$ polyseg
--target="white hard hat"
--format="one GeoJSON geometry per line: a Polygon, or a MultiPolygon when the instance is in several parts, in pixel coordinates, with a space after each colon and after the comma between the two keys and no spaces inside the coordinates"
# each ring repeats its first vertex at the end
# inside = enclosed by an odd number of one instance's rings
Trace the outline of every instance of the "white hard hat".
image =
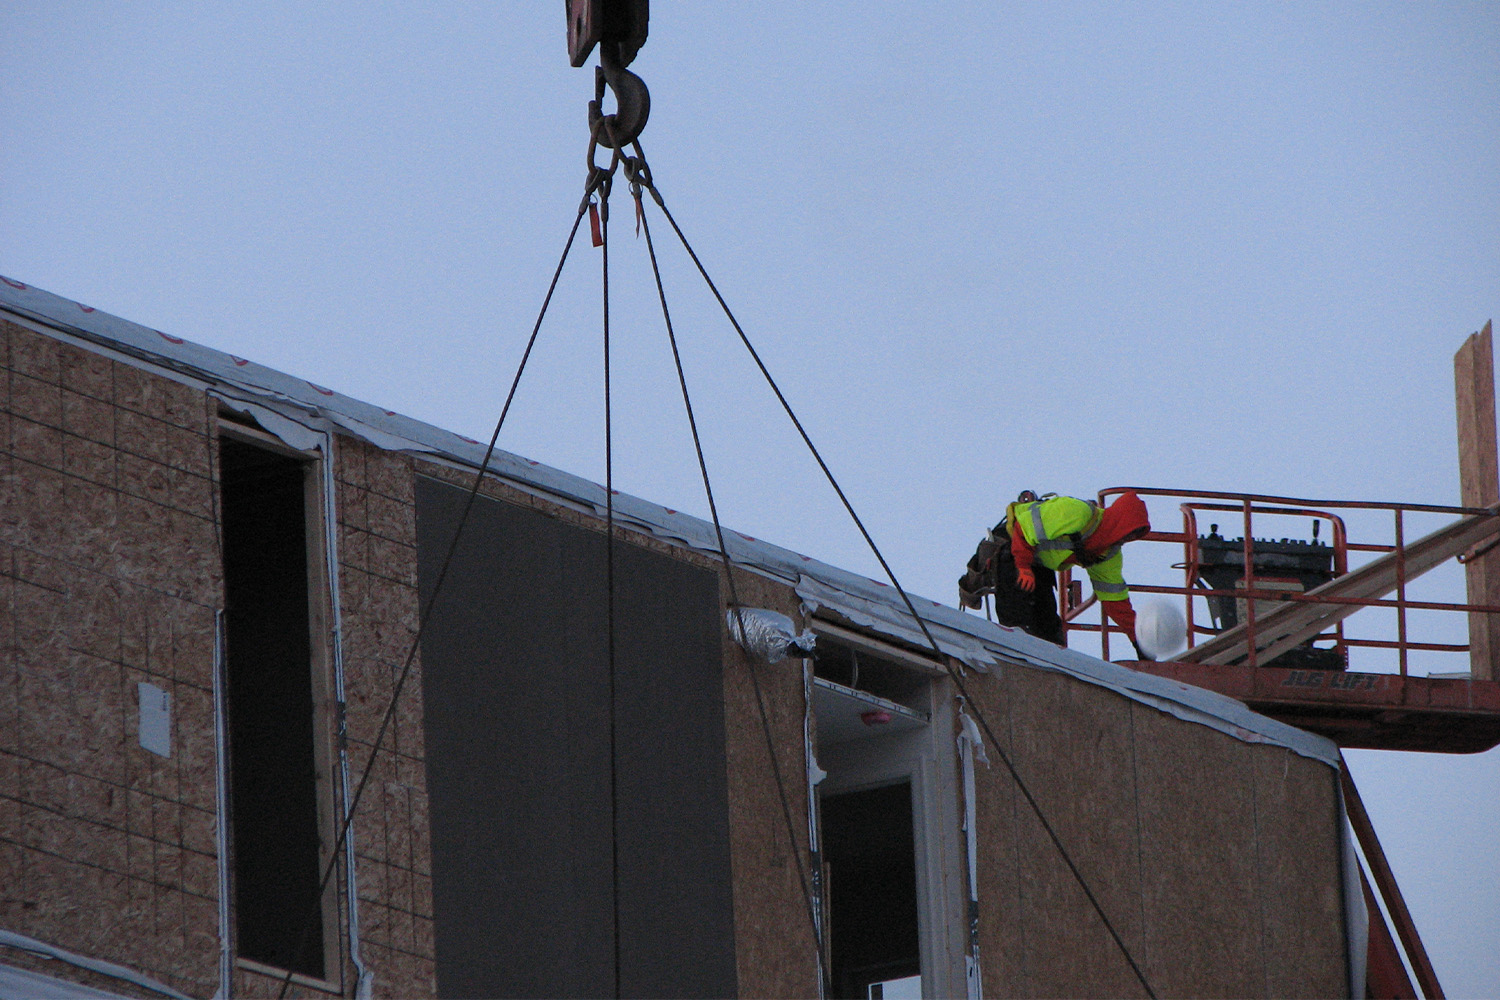
{"type": "Polygon", "coordinates": [[[1175,604],[1162,600],[1151,600],[1143,603],[1137,611],[1136,630],[1137,642],[1142,652],[1156,660],[1168,659],[1186,646],[1186,623],[1184,614],[1175,604]]]}

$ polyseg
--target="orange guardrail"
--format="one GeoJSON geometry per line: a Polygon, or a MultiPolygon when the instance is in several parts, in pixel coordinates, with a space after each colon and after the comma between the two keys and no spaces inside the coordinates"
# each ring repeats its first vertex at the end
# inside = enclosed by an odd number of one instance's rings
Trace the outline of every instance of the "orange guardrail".
{"type": "MultiPolygon", "coordinates": [[[[1441,505],[1363,501],[1312,500],[1274,495],[1116,486],[1099,492],[1101,506],[1127,490],[1143,497],[1176,499],[1182,516],[1182,531],[1153,530],[1141,541],[1181,545],[1183,558],[1172,567],[1183,571],[1182,585],[1145,584],[1129,579],[1132,592],[1182,596],[1184,603],[1187,648],[1192,649],[1200,637],[1216,635],[1221,630],[1201,621],[1194,598],[1232,599],[1242,608],[1249,640],[1248,663],[1255,666],[1255,624],[1258,601],[1357,605],[1362,608],[1395,609],[1395,638],[1357,638],[1346,634],[1342,621],[1312,641],[1331,643],[1331,650],[1346,664],[1350,648],[1395,649],[1401,675],[1407,675],[1409,651],[1420,650],[1459,653],[1469,650],[1468,644],[1414,641],[1408,634],[1408,610],[1500,613],[1500,607],[1446,601],[1412,600],[1407,597],[1408,579],[1404,562],[1408,516],[1414,513],[1448,514],[1456,517],[1493,513],[1485,509],[1441,505]],[[1310,554],[1325,551],[1330,560],[1327,577],[1332,580],[1350,573],[1349,553],[1395,554],[1395,596],[1363,597],[1312,596],[1287,586],[1286,579],[1256,573],[1255,517],[1305,517],[1330,526],[1327,543],[1308,542],[1310,554]],[[1237,514],[1243,531],[1238,543],[1241,574],[1233,590],[1208,586],[1203,579],[1205,565],[1199,515],[1209,513],[1237,514]],[[1392,541],[1352,541],[1347,517],[1355,511],[1366,520],[1371,512],[1391,516],[1392,541]]],[[[1098,625],[1078,620],[1097,600],[1083,597],[1070,567],[1059,574],[1061,612],[1066,629],[1101,633],[1101,655],[1108,659],[1110,635],[1120,630],[1101,615],[1098,625]]],[[[1458,557],[1460,562],[1481,555],[1500,542],[1496,540],[1458,557]]],[[[1263,539],[1260,546],[1284,544],[1263,539]]]]}

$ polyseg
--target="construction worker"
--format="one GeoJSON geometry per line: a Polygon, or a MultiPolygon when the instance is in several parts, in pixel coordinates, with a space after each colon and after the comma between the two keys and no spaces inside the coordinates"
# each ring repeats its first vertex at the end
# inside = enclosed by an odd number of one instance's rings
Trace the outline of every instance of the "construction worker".
{"type": "Polygon", "coordinates": [[[1056,576],[1050,569],[1033,563],[1034,582],[1030,590],[1023,590],[1017,579],[1016,566],[1011,553],[1010,531],[1004,519],[987,533],[968,562],[965,575],[959,579],[959,607],[974,609],[985,608],[985,596],[992,596],[996,620],[1003,625],[1019,629],[1060,646],[1066,646],[1066,637],[1055,594],[1056,576]]]}
{"type": "Polygon", "coordinates": [[[1065,496],[1038,497],[1029,491],[1007,509],[1012,554],[1018,583],[1023,590],[1032,591],[1037,587],[1034,563],[1053,571],[1075,564],[1085,568],[1104,613],[1127,634],[1139,657],[1147,660],[1136,640],[1136,616],[1123,575],[1122,545],[1145,535],[1151,529],[1145,504],[1137,494],[1128,491],[1119,495],[1106,509],[1093,502],[1065,496]]]}

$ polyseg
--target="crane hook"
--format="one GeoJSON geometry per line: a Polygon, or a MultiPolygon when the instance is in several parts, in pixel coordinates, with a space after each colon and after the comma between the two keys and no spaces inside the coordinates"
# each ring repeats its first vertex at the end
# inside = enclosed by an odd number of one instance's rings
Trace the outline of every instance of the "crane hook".
{"type": "Polygon", "coordinates": [[[625,68],[618,55],[619,47],[617,43],[605,41],[600,43],[600,64],[596,69],[596,98],[589,102],[588,115],[591,134],[597,136],[600,143],[611,148],[623,148],[635,142],[646,125],[650,110],[650,94],[640,77],[625,68]],[[606,83],[615,96],[617,108],[615,114],[603,115],[602,105],[606,83]]]}
{"type": "Polygon", "coordinates": [[[649,0],[567,0],[569,56],[573,67],[582,67],[596,43],[600,50],[600,66],[596,68],[596,95],[589,105],[590,134],[599,142],[611,148],[626,147],[636,140],[645,126],[650,110],[649,92],[640,78],[626,69],[647,39],[649,19],[649,0]],[[603,115],[602,105],[606,84],[616,97],[617,111],[611,115],[603,115]]]}

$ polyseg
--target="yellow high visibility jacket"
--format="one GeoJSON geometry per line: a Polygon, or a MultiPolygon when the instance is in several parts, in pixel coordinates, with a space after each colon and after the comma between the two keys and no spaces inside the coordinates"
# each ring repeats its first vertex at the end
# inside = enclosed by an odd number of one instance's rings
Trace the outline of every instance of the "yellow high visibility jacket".
{"type": "MultiPolygon", "coordinates": [[[[1103,514],[1096,503],[1066,496],[1055,496],[1040,501],[1010,504],[1007,515],[1012,541],[1012,554],[1019,569],[1030,569],[1034,560],[1055,571],[1071,561],[1098,527],[1103,514]]],[[[1126,601],[1130,597],[1123,575],[1123,556],[1120,546],[1114,545],[1106,552],[1102,560],[1086,567],[1095,594],[1102,601],[1126,601]]]]}

